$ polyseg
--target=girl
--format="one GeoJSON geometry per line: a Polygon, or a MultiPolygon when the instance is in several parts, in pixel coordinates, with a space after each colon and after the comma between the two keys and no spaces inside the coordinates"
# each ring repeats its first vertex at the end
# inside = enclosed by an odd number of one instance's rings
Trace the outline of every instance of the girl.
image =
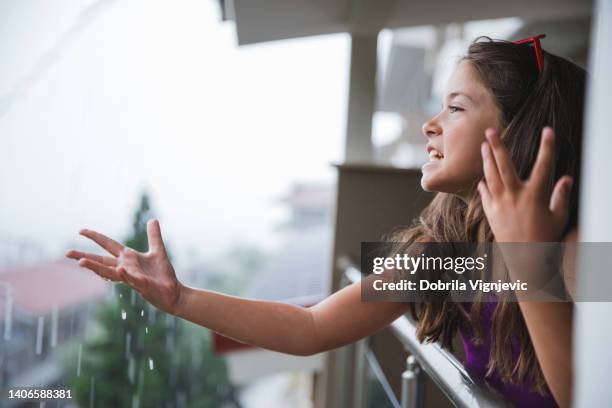
{"type": "MultiPolygon", "coordinates": [[[[392,238],[399,242],[553,242],[576,239],[582,122],[585,81],[585,72],[573,63],[543,51],[541,65],[531,45],[485,39],[477,39],[458,63],[448,83],[441,111],[422,126],[431,160],[423,167],[422,188],[438,193],[413,226],[395,233],[392,238]]],[[[523,302],[475,303],[469,308],[450,302],[401,303],[397,302],[362,302],[360,284],[352,284],[314,306],[307,308],[276,302],[245,299],[186,286],[179,282],[167,257],[158,220],[150,220],[147,225],[150,249],[147,253],[137,252],[95,231],[81,229],[80,234],[93,240],[113,256],[103,256],[71,250],[66,255],[106,279],[127,283],[157,308],[246,343],[268,349],[296,355],[310,355],[345,345],[377,332],[411,309],[418,321],[417,333],[421,341],[439,341],[447,347],[458,332],[462,336],[466,354],[466,366],[472,372],[487,378],[509,401],[522,406],[568,406],[571,402],[571,341],[572,303],[523,302]],[[509,338],[513,347],[504,347],[509,338]]]]}

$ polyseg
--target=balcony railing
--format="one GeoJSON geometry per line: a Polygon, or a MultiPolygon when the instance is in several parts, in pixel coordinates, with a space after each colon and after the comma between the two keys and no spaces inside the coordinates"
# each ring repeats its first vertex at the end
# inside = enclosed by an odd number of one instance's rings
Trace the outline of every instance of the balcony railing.
{"type": "MultiPolygon", "coordinates": [[[[422,407],[425,400],[424,375],[428,375],[449,401],[457,407],[498,407],[508,406],[504,399],[483,383],[475,381],[465,370],[462,363],[452,354],[436,343],[424,344],[419,342],[416,336],[416,328],[413,322],[407,316],[402,316],[394,321],[391,326],[392,332],[401,343],[409,355],[406,364],[406,368],[402,375],[401,400],[398,402],[378,364],[374,355],[367,346],[367,340],[362,340],[356,344],[356,380],[366,379],[365,371],[369,366],[385,392],[390,402],[390,406],[405,408],[422,407]]],[[[341,257],[338,261],[338,267],[344,271],[344,283],[349,284],[361,281],[362,275],[359,269],[346,257],[341,257]]],[[[366,399],[363,395],[356,395],[355,400],[355,406],[366,406],[359,403],[366,399]]],[[[367,389],[361,384],[356,384],[355,389],[367,389]]]]}

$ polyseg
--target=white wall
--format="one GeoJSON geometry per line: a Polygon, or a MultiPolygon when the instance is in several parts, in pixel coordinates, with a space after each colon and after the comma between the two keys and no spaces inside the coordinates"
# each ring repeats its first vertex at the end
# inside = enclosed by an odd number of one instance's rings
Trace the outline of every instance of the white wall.
{"type": "MultiPolygon", "coordinates": [[[[584,152],[581,200],[580,229],[581,241],[612,242],[612,185],[610,178],[612,171],[612,162],[608,157],[612,149],[612,126],[609,119],[610,98],[612,94],[612,2],[605,0],[598,0],[596,6],[590,59],[591,79],[589,86],[586,133],[586,147],[584,152]]],[[[574,407],[597,407],[612,406],[612,349],[610,340],[612,336],[612,303],[580,303],[576,305],[575,345],[574,361],[576,369],[575,382],[574,407]]],[[[591,285],[608,288],[608,292],[612,294],[612,271],[601,267],[603,261],[608,265],[612,264],[612,254],[608,254],[608,260],[597,259],[597,265],[589,263],[590,259],[580,259],[578,282],[578,291],[584,291],[591,285]]]]}

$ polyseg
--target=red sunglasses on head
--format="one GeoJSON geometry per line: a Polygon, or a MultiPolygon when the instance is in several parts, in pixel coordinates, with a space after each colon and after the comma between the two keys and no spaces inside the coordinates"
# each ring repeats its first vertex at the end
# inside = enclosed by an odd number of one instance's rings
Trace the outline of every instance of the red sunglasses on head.
{"type": "Polygon", "coordinates": [[[540,41],[541,38],[545,38],[547,36],[544,34],[540,34],[538,35],[529,37],[513,42],[516,44],[528,44],[533,43],[534,51],[536,56],[538,69],[540,73],[543,71],[543,56],[540,41]]]}

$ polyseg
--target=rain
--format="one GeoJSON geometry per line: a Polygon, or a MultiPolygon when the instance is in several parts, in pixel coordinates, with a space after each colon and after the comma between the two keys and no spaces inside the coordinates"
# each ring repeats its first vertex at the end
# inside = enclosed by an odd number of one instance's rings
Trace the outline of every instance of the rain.
{"type": "Polygon", "coordinates": [[[155,322],[156,318],[156,310],[152,305],[148,304],[147,303],[148,311],[148,322],[149,324],[153,324],[155,322]]]}
{"type": "Polygon", "coordinates": [[[130,383],[134,383],[135,363],[134,359],[131,355],[128,360],[128,376],[130,383]]]}
{"type": "MultiPolygon", "coordinates": [[[[79,398],[83,398],[78,405],[86,407],[100,406],[100,401],[106,397],[105,389],[109,380],[99,369],[97,357],[105,352],[91,346],[104,334],[110,336],[113,346],[112,351],[117,354],[117,368],[124,382],[126,374],[134,390],[139,390],[125,400],[127,406],[132,399],[132,407],[140,408],[140,392],[144,392],[143,375],[149,376],[157,364],[158,374],[162,370],[166,370],[166,357],[161,357],[157,353],[171,352],[182,344],[180,334],[176,329],[176,317],[164,315],[163,311],[143,302],[142,295],[137,296],[136,291],[129,290],[129,299],[132,310],[128,306],[128,295],[125,286],[118,286],[115,282],[97,281],[97,292],[93,291],[89,294],[89,288],[85,285],[70,284],[66,286],[66,293],[56,297],[49,296],[45,308],[35,309],[30,311],[29,321],[21,320],[22,314],[20,299],[7,285],[6,295],[2,304],[4,310],[3,339],[16,342],[21,339],[22,324],[28,323],[28,337],[25,345],[31,354],[34,350],[37,358],[32,362],[38,364],[42,367],[47,364],[47,358],[63,370],[65,367],[66,377],[58,384],[67,386],[75,373],[78,378],[79,398]],[[120,341],[124,337],[124,348],[125,358],[120,358],[121,346],[120,341]],[[70,358],[66,358],[66,367],[61,366],[64,350],[70,358]],[[84,294],[77,299],[70,296],[80,291],[84,294]],[[141,321],[136,318],[136,313],[140,313],[141,321]],[[159,347],[165,340],[165,348],[159,347]],[[136,306],[141,306],[141,312],[137,310],[136,306]],[[140,331],[145,323],[144,333],[140,331]],[[148,366],[150,373],[145,373],[148,366]],[[140,387],[135,386],[140,380],[140,387]],[[175,327],[168,330],[166,326],[175,327]],[[129,310],[131,314],[127,320],[129,310]],[[152,331],[149,333],[149,325],[152,331]],[[122,333],[117,336],[118,331],[122,333]],[[145,348],[142,343],[147,344],[145,348]],[[153,362],[158,359],[158,363],[153,362]]],[[[113,217],[108,224],[104,218],[96,220],[90,217],[100,212],[95,208],[99,202],[85,191],[80,177],[88,176],[84,170],[96,170],[96,166],[88,166],[86,161],[79,159],[70,169],[70,183],[65,183],[62,179],[59,184],[70,188],[56,190],[57,194],[67,196],[67,202],[75,205],[74,212],[71,207],[67,207],[74,217],[64,219],[60,217],[54,218],[66,222],[67,233],[59,230],[48,233],[50,245],[53,250],[49,250],[49,254],[54,256],[56,252],[61,255],[60,251],[56,251],[55,247],[63,249],[63,245],[74,244],[83,245],[83,250],[89,250],[90,242],[76,235],[77,227],[90,227],[99,228],[104,231],[112,232],[122,231],[123,225],[118,221],[113,224],[113,220],[122,220],[126,217],[113,217]],[[73,199],[78,198],[83,202],[73,199]],[[82,207],[77,206],[84,203],[82,207]],[[73,197],[70,192],[74,193],[73,197]]],[[[88,134],[86,138],[81,136],[77,140],[89,143],[94,139],[94,134],[89,138],[90,132],[96,129],[90,111],[97,112],[98,102],[104,103],[104,99],[100,99],[105,93],[98,95],[96,81],[92,81],[93,88],[85,87],[87,91],[83,94],[87,104],[78,104],[78,108],[84,108],[75,112],[67,106],[66,111],[69,118],[68,126],[70,131],[74,128],[75,135],[88,134]],[[80,129],[81,123],[86,128],[80,129]]],[[[57,59],[57,63],[49,75],[29,76],[27,67],[19,67],[26,73],[25,78],[38,78],[30,98],[22,101],[29,107],[29,103],[38,99],[37,90],[45,90],[48,84],[47,76],[51,85],[51,103],[57,98],[64,102],[62,91],[57,95],[57,89],[63,90],[61,86],[57,87],[56,74],[61,73],[64,65],[60,65],[61,59],[66,60],[66,65],[81,61],[76,58],[81,51],[81,44],[86,51],[97,47],[88,47],[89,43],[84,42],[72,47],[66,47],[69,53],[57,59]]],[[[96,5],[114,2],[106,0],[78,2],[74,5],[63,7],[58,11],[57,22],[52,18],[50,34],[56,29],[60,31],[60,45],[70,44],[61,39],[65,38],[61,32],[62,24],[69,21],[71,17],[71,12],[78,12],[79,19],[83,16],[87,17],[87,21],[93,21],[92,16],[99,12],[80,3],[96,5]]],[[[45,52],[43,43],[43,58],[41,64],[34,64],[35,69],[48,69],[46,55],[52,55],[60,49],[53,46],[58,43],[50,35],[45,37],[42,42],[51,44],[50,53],[45,52]]],[[[170,371],[166,374],[176,382],[179,359],[177,355],[171,355],[170,371]]],[[[84,68],[83,75],[77,79],[86,83],[91,79],[95,79],[96,71],[91,74],[84,68]]],[[[194,349],[198,355],[205,351],[200,350],[201,345],[197,338],[193,340],[194,349]]],[[[195,359],[186,362],[187,368],[193,364],[194,368],[201,364],[201,359],[195,359]]],[[[183,402],[179,406],[184,406],[188,396],[182,392],[176,399],[183,402]]],[[[92,63],[92,69],[97,61],[86,54],[86,63],[92,63]]],[[[113,22],[112,18],[123,15],[124,11],[120,9],[114,17],[108,17],[108,21],[113,22]]],[[[16,133],[29,130],[20,128],[20,123],[16,123],[15,129],[16,133]]],[[[103,43],[110,48],[104,48],[105,52],[109,50],[109,56],[113,56],[110,43],[103,43]]],[[[4,120],[13,119],[15,112],[3,116],[4,120]]],[[[28,38],[36,34],[38,28],[33,26],[28,38]]],[[[123,161],[112,162],[112,166],[123,165],[123,161]]],[[[95,38],[99,32],[90,30],[91,36],[95,38]]],[[[78,90],[82,88],[80,82],[75,82],[78,90]]],[[[5,295],[4,286],[0,290],[0,295],[5,295]]],[[[72,260],[68,261],[76,267],[77,263],[72,260]]],[[[66,97],[71,98],[73,94],[67,92],[66,97]]],[[[100,53],[94,52],[95,58],[99,57],[100,53]]],[[[48,34],[46,30],[39,30],[44,34],[48,34]]],[[[181,251],[176,255],[180,260],[181,251]]],[[[77,93],[77,103],[81,95],[77,93]]],[[[54,118],[56,113],[64,113],[52,111],[54,118]]],[[[192,229],[191,221],[187,226],[192,229]]],[[[204,26],[198,21],[198,27],[204,26]]],[[[95,247],[98,252],[103,253],[100,249],[95,247]]],[[[46,406],[43,401],[39,406],[46,406]]],[[[117,233],[119,239],[124,237],[117,233]]],[[[147,405],[145,399],[142,406],[147,405]]],[[[198,78],[203,76],[198,72],[198,78]]],[[[117,174],[123,174],[121,169],[117,174]]],[[[228,242],[234,238],[228,237],[228,242]]],[[[58,286],[63,290],[65,286],[58,286]]],[[[43,287],[40,292],[45,292],[43,287]]],[[[220,43],[215,39],[214,43],[220,43]]],[[[55,403],[49,405],[55,407],[55,403]]],[[[68,74],[66,78],[71,79],[68,74]]]]}
{"type": "Polygon", "coordinates": [[[5,313],[4,320],[4,340],[10,340],[11,336],[12,322],[12,309],[13,303],[12,292],[12,288],[8,285],[5,287],[6,289],[5,305],[4,309],[5,313]]]}
{"type": "Polygon", "coordinates": [[[71,311],[70,325],[70,329],[69,338],[72,339],[74,332],[74,325],[75,321],[76,309],[73,308],[71,311]]]}
{"type": "Polygon", "coordinates": [[[81,377],[80,376],[81,370],[82,352],[83,347],[82,342],[79,346],[77,360],[77,376],[81,377]]]}
{"type": "Polygon", "coordinates": [[[37,332],[36,341],[36,354],[38,355],[42,354],[43,339],[44,329],[44,317],[39,315],[38,320],[37,332]]]}
{"type": "Polygon", "coordinates": [[[90,396],[89,404],[90,408],[93,408],[94,404],[94,400],[95,392],[94,394],[95,388],[94,389],[95,383],[95,378],[93,377],[91,377],[90,382],[90,392],[89,396],[90,396]]]}
{"type": "Polygon", "coordinates": [[[126,357],[130,358],[131,354],[131,334],[132,333],[128,332],[126,334],[125,344],[126,343],[125,347],[125,351],[126,357]]]}
{"type": "Polygon", "coordinates": [[[137,393],[132,396],[132,408],[138,408],[139,406],[139,393],[138,395],[137,393]]]}
{"type": "Polygon", "coordinates": [[[56,304],[52,306],[51,325],[51,337],[50,339],[51,347],[55,348],[57,344],[58,332],[58,322],[59,312],[57,304],[56,304]]]}

